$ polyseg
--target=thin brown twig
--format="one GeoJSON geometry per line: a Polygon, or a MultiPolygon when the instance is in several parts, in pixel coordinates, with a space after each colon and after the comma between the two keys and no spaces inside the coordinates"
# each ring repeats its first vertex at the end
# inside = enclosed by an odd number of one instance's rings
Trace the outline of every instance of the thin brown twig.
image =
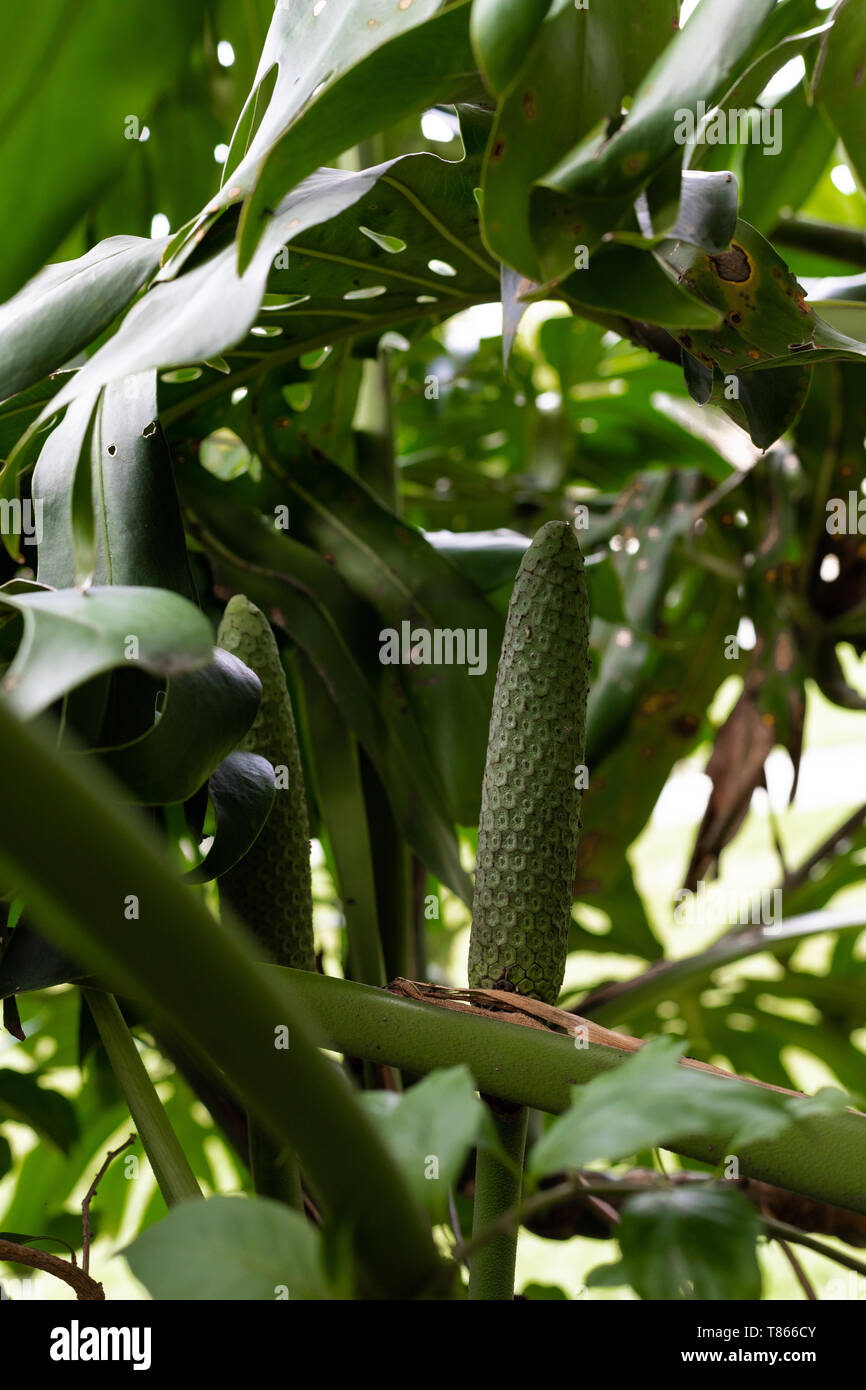
{"type": "Polygon", "coordinates": [[[778,1238],[777,1242],[789,1263],[808,1301],[817,1301],[817,1296],[810,1282],[797,1257],[786,1240],[778,1238]]]}
{"type": "Polygon", "coordinates": [[[137,1140],[137,1134],[131,1133],[127,1140],[115,1150],[109,1151],[82,1201],[82,1267],[85,1274],[89,1274],[90,1245],[91,1241],[90,1214],[90,1206],[99,1183],[113,1160],[137,1140]]]}
{"type": "Polygon", "coordinates": [[[801,1245],[850,1270],[866,1277],[866,1263],[826,1245],[813,1237],[786,1223],[764,1216],[762,1219],[766,1234],[776,1239],[780,1238],[801,1245]]]}
{"type": "Polygon", "coordinates": [[[40,1250],[0,1238],[0,1260],[27,1266],[53,1275],[74,1289],[79,1301],[105,1301],[104,1287],[81,1268],[70,1262],[40,1250]]]}
{"type": "Polygon", "coordinates": [[[838,844],[859,828],[866,816],[866,802],[860,806],[840,825],[804,860],[796,868],[785,874],[782,885],[783,892],[790,892],[806,880],[813,868],[830,854],[838,844]]]}
{"type": "MultiPolygon", "coordinates": [[[[612,1205],[597,1196],[588,1196],[588,1202],[610,1225],[616,1225],[620,1223],[621,1219],[620,1215],[612,1205]]],[[[589,1187],[589,1179],[583,1174],[579,1174],[578,1180],[584,1188],[589,1187]]]]}
{"type": "Polygon", "coordinates": [[[536,1216],[555,1206],[561,1201],[577,1196],[590,1198],[658,1190],[657,1182],[618,1180],[610,1180],[594,1183],[578,1179],[563,1181],[528,1198],[518,1206],[512,1207],[478,1233],[451,1248],[451,1257],[456,1262],[463,1262],[479,1247],[500,1235],[511,1230],[515,1223],[524,1223],[526,1218],[536,1216]]]}
{"type": "MultiPolygon", "coordinates": [[[[660,1190],[664,1185],[657,1182],[620,1180],[611,1180],[587,1183],[580,1175],[577,1180],[566,1180],[527,1199],[518,1206],[513,1207],[478,1233],[451,1248],[451,1257],[457,1263],[465,1261],[478,1246],[486,1243],[517,1223],[524,1224],[527,1218],[538,1215],[565,1200],[575,1197],[606,1197],[660,1190]]],[[[866,1276],[866,1263],[833,1248],[782,1221],[760,1214],[765,1235],[774,1239],[800,1245],[850,1270],[866,1276]]],[[[695,1180],[708,1184],[716,1181],[708,1176],[695,1180]]]]}

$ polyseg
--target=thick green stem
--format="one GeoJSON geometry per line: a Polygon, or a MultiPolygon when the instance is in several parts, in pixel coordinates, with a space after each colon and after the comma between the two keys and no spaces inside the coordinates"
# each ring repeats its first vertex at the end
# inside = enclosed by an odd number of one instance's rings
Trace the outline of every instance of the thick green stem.
{"type": "Polygon", "coordinates": [[[143,1001],[158,1025],[167,1021],[194,1050],[224,1072],[228,1087],[278,1142],[294,1148],[324,1213],[349,1230],[367,1285],[384,1297],[411,1298],[442,1269],[426,1216],[369,1116],[360,1108],[337,1067],[317,1049],[319,1041],[276,968],[257,967],[252,941],[227,911],[217,922],[197,896],[178,880],[143,818],[121,805],[121,788],[88,761],[54,751],[55,729],[20,723],[0,701],[0,756],[16,797],[0,801],[0,869],[21,888],[33,920],[59,945],[117,990],[143,1001]],[[131,894],[136,899],[140,917],[130,922],[123,914],[131,894]]]}
{"type": "MultiPolygon", "coordinates": [[[[490,1106],[489,1110],[506,1162],[492,1148],[479,1146],[476,1159],[473,1239],[520,1202],[528,1117],[526,1107],[506,1112],[490,1106]]],[[[480,1246],[472,1258],[470,1266],[469,1299],[482,1301],[513,1301],[519,1224],[514,1224],[480,1246]]]]}
{"type": "MultiPolygon", "coordinates": [[[[574,1087],[627,1060],[630,1054],[597,1044],[576,1048],[569,1037],[430,1005],[347,982],[302,972],[282,971],[290,998],[315,1020],[327,1047],[423,1074],[438,1067],[468,1065],[482,1094],[555,1113],[562,1113],[570,1104],[574,1087]]],[[[741,1174],[866,1214],[866,1194],[861,1176],[866,1168],[866,1117],[847,1109],[840,1113],[800,1118],[776,1138],[737,1148],[741,1174]]],[[[729,1133],[714,1130],[665,1146],[676,1152],[715,1166],[728,1151],[729,1133]]],[[[740,1088],[752,1087],[755,1083],[733,1077],[722,1084],[740,1088]]]]}
{"type": "Polygon", "coordinates": [[[202,1195],[191,1168],[173,1130],[113,995],[86,988],[83,993],[114,1072],[129,1106],[130,1111],[164,1200],[169,1207],[181,1201],[202,1195]]]}

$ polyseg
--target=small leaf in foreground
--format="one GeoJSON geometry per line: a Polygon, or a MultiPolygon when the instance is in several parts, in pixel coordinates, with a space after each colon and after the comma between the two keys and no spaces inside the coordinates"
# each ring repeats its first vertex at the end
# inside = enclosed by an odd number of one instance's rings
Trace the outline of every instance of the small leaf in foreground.
{"type": "Polygon", "coordinates": [[[217,1196],[207,1201],[180,1202],[165,1218],[146,1230],[124,1252],[132,1271],[156,1300],[234,1301],[289,1300],[321,1301],[331,1298],[322,1264],[320,1234],[301,1215],[270,1199],[217,1196]]]}

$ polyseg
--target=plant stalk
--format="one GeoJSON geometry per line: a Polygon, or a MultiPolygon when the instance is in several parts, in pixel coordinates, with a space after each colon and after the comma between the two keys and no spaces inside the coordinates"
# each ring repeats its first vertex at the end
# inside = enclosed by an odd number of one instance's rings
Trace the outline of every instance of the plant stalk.
{"type": "Polygon", "coordinates": [[[161,1193],[168,1207],[184,1200],[202,1195],[195,1177],[168,1119],[114,996],[85,987],[82,992],[92,1015],[113,1070],[125,1097],[161,1193]]]}
{"type": "Polygon", "coordinates": [[[122,788],[89,760],[56,753],[54,725],[23,723],[0,701],[0,750],[7,775],[18,789],[15,799],[0,802],[0,866],[21,889],[33,919],[50,938],[115,989],[143,1001],[159,1025],[166,1022],[202,1057],[223,1071],[227,1085],[279,1144],[293,1146],[324,1214],[348,1228],[366,1287],[381,1297],[412,1298],[443,1270],[426,1216],[369,1116],[362,1109],[334,1063],[319,1052],[319,1040],[276,968],[258,967],[251,938],[227,911],[219,922],[177,876],[144,818],[122,804],[122,788]],[[123,904],[131,892],[139,898],[140,920],[124,920],[123,904]]]}
{"type": "MultiPolygon", "coordinates": [[[[302,972],[281,970],[292,1002],[315,1021],[325,1046],[423,1075],[436,1068],[465,1064],[472,1071],[477,1088],[485,1095],[557,1114],[569,1108],[574,1087],[627,1060],[630,1054],[599,1044],[578,1047],[566,1036],[420,1002],[348,982],[302,972]]],[[[856,1111],[844,1111],[801,1119],[775,1138],[737,1148],[741,1174],[866,1215],[866,1195],[861,1177],[866,1166],[866,1118],[856,1111]]],[[[728,1151],[729,1133],[714,1129],[664,1147],[715,1167],[728,1151]]],[[[742,1088],[758,1084],[733,1076],[722,1084],[742,1088]]]]}
{"type": "MultiPolygon", "coordinates": [[[[500,1107],[488,1106],[497,1138],[507,1162],[491,1147],[479,1146],[476,1159],[473,1241],[487,1228],[520,1203],[528,1119],[528,1109],[524,1107],[508,1112],[500,1107]]],[[[469,1298],[473,1301],[513,1301],[519,1223],[514,1223],[478,1247],[470,1262],[469,1298]]]]}

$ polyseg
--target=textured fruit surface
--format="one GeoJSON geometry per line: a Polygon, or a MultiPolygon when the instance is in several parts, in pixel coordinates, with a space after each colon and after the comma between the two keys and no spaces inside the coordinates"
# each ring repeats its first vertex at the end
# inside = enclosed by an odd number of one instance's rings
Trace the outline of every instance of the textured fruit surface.
{"type": "Polygon", "coordinates": [[[220,880],[220,892],[252,930],[278,964],[309,970],[315,969],[312,917],[309,823],[299,750],[289,694],[274,635],[264,614],[243,595],[235,595],[227,605],[217,636],[217,644],[238,657],[260,677],[263,697],[256,718],[239,747],[267,758],[276,770],[287,768],[287,777],[278,775],[274,802],[265,825],[245,858],[220,880]]]}
{"type": "Polygon", "coordinates": [[[469,982],[472,987],[490,987],[503,979],[523,994],[554,1004],[564,975],[580,817],[581,791],[575,788],[576,768],[583,765],[588,681],[589,606],[581,551],[573,528],[565,522],[550,522],[540,529],[523,558],[512,594],[495,686],[481,804],[469,963],[469,982]]]}

